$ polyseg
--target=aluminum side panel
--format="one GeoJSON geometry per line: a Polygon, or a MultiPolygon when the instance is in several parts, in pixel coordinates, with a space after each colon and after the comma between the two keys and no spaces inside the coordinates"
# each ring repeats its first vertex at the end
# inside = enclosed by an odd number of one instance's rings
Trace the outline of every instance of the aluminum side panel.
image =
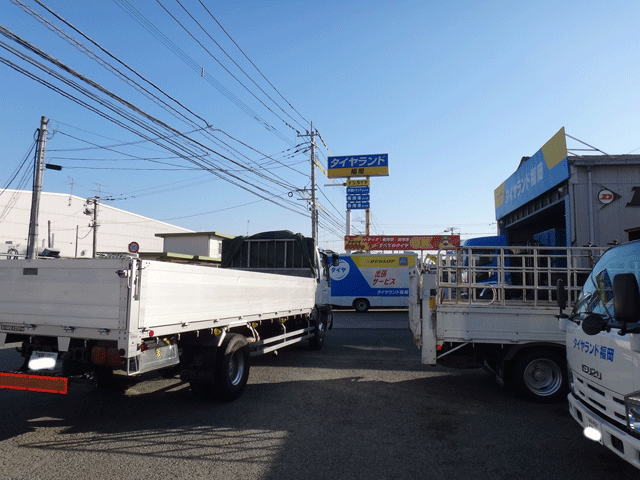
{"type": "Polygon", "coordinates": [[[534,341],[543,341],[565,343],[565,334],[559,328],[556,316],[557,309],[528,308],[482,307],[453,307],[437,306],[437,339],[444,341],[495,343],[516,343],[534,341]]]}
{"type": "Polygon", "coordinates": [[[141,300],[139,326],[148,329],[171,326],[184,326],[185,330],[194,322],[235,320],[251,316],[263,316],[268,319],[283,316],[292,311],[302,311],[309,312],[314,308],[317,283],[315,279],[193,265],[175,264],[159,262],[143,262],[140,295],[141,300]]]}
{"type": "Polygon", "coordinates": [[[115,271],[128,268],[129,261],[125,259],[101,260],[73,259],[53,259],[51,260],[17,260],[3,261],[0,265],[0,324],[30,324],[47,327],[67,326],[79,328],[116,330],[122,326],[126,318],[127,292],[127,280],[119,277],[115,271]]]}

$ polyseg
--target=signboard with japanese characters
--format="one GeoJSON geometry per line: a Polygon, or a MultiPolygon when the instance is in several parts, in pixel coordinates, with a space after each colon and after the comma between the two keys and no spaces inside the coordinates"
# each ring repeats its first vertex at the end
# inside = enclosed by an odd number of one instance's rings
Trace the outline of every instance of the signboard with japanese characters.
{"type": "Polygon", "coordinates": [[[438,250],[443,248],[460,246],[460,235],[436,235],[434,236],[345,236],[345,250],[380,251],[407,250],[438,250]]]}
{"type": "Polygon", "coordinates": [[[413,254],[370,254],[360,255],[341,255],[337,266],[330,266],[331,286],[332,299],[339,304],[342,299],[347,300],[346,305],[350,305],[354,298],[395,297],[399,299],[407,299],[409,292],[409,270],[417,264],[417,256],[413,254]]]}
{"type": "Polygon", "coordinates": [[[369,194],[370,192],[370,187],[366,186],[362,186],[360,187],[347,187],[346,189],[347,197],[352,194],[369,194]]]}
{"type": "Polygon", "coordinates": [[[370,185],[370,179],[368,178],[363,178],[365,179],[359,178],[353,179],[349,178],[346,182],[347,189],[351,187],[369,187],[370,185]]]}
{"type": "Polygon", "coordinates": [[[346,206],[347,210],[369,209],[370,207],[370,202],[368,201],[347,201],[346,206]]]}
{"type": "Polygon", "coordinates": [[[494,191],[496,214],[496,219],[500,219],[517,208],[530,201],[569,178],[570,174],[564,127],[531,157],[522,163],[516,172],[494,191]]]}
{"type": "Polygon", "coordinates": [[[366,155],[332,156],[328,157],[328,178],[333,178],[373,176],[389,176],[388,165],[388,154],[370,154],[366,155]]]}

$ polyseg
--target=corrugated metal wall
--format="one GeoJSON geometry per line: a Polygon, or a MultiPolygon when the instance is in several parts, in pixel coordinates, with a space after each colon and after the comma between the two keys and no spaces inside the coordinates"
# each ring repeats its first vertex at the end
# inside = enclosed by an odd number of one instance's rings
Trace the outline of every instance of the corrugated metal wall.
{"type": "Polygon", "coordinates": [[[595,245],[604,246],[615,241],[623,243],[628,241],[628,233],[624,230],[640,227],[640,206],[629,205],[632,201],[634,194],[634,187],[640,187],[640,164],[617,164],[613,161],[607,162],[606,157],[601,162],[594,163],[575,161],[571,166],[571,177],[569,181],[569,194],[571,198],[572,222],[572,243],[579,246],[587,244],[591,240],[595,245]],[[597,196],[604,188],[614,193],[614,200],[607,204],[602,203],[597,196]],[[591,173],[589,180],[589,169],[591,173]]]}

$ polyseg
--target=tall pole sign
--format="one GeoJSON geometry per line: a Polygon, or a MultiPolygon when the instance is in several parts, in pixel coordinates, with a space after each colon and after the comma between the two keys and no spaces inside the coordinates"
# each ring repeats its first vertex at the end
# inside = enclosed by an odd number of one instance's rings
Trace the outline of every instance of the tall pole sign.
{"type": "Polygon", "coordinates": [[[346,215],[347,222],[346,231],[346,235],[350,236],[351,210],[365,210],[365,235],[370,235],[371,212],[370,209],[370,189],[369,178],[372,176],[389,176],[388,163],[388,154],[368,154],[366,155],[334,156],[328,157],[328,167],[327,174],[328,178],[348,178],[347,182],[346,215]],[[355,179],[352,177],[367,177],[363,179],[355,179]]]}

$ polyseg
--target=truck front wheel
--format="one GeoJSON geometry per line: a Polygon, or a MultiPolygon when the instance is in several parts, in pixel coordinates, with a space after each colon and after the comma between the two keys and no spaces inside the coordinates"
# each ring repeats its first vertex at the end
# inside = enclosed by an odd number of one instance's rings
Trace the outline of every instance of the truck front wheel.
{"type": "Polygon", "coordinates": [[[557,402],[565,398],[568,392],[568,381],[566,371],[566,362],[562,356],[551,350],[539,349],[534,349],[523,352],[513,362],[512,376],[514,384],[521,394],[530,400],[542,403],[550,403],[557,402]]]}
{"type": "Polygon", "coordinates": [[[327,328],[327,314],[318,313],[318,318],[315,323],[315,327],[314,336],[309,339],[309,343],[310,347],[314,350],[319,350],[323,347],[324,341],[325,336],[327,328]]]}
{"type": "Polygon", "coordinates": [[[369,309],[370,305],[368,300],[363,298],[357,298],[353,303],[354,309],[358,312],[365,312],[369,309]]]}

